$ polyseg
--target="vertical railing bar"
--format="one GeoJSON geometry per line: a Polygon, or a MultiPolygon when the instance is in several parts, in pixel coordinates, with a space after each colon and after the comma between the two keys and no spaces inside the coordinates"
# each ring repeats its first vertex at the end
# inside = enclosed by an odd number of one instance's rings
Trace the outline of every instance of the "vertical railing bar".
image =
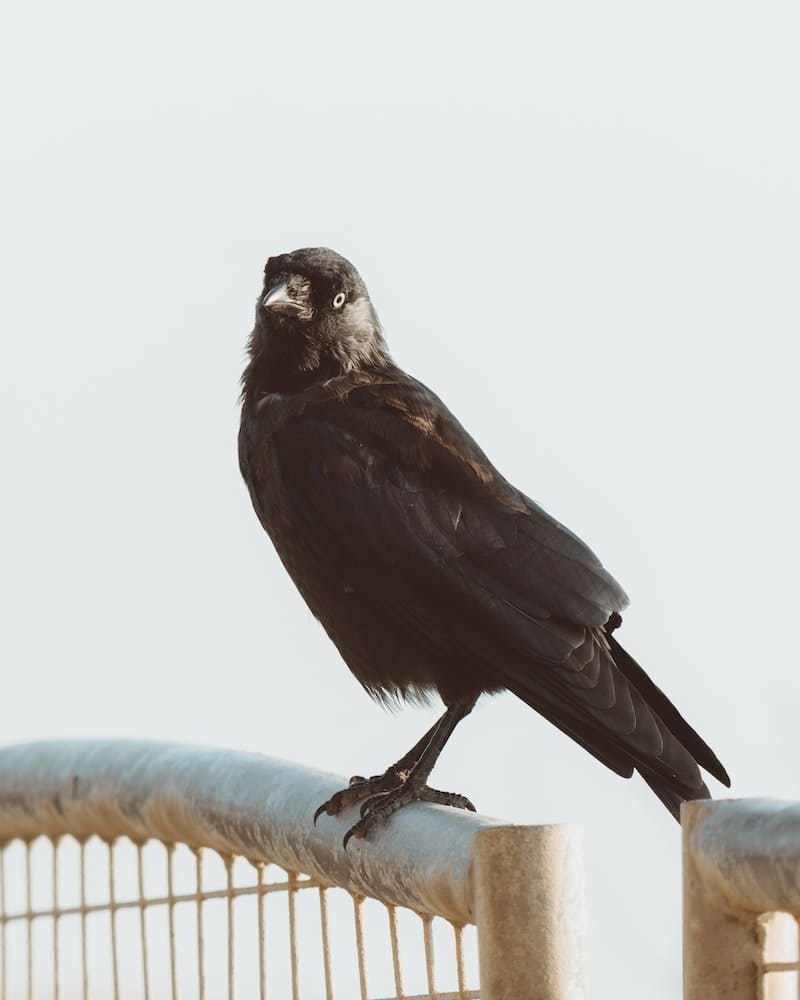
{"type": "Polygon", "coordinates": [[[1,844],[0,849],[0,916],[2,920],[0,926],[0,1000],[7,1000],[7,923],[5,919],[7,913],[6,900],[6,844],[1,844]]]}
{"type": "Polygon", "coordinates": [[[331,962],[328,919],[327,898],[327,890],[323,885],[318,888],[320,912],[323,957],[323,967],[325,983],[325,994],[326,1000],[334,1000],[333,983],[331,962]]]}
{"type": "Polygon", "coordinates": [[[266,972],[265,912],[266,900],[264,889],[265,866],[261,864],[256,864],[258,893],[257,898],[258,909],[257,913],[258,927],[259,967],[259,1000],[266,1000],[267,995],[266,972]]]}
{"type": "Polygon", "coordinates": [[[34,938],[33,933],[32,881],[32,864],[31,853],[32,847],[31,842],[26,840],[25,845],[25,889],[27,958],[26,967],[26,992],[27,1000],[33,1000],[33,970],[34,966],[33,957],[34,938]]]}
{"type": "Polygon", "coordinates": [[[118,938],[115,874],[115,842],[111,840],[107,842],[108,852],[109,882],[109,898],[110,920],[113,993],[114,1000],[119,1000],[120,993],[119,987],[118,938]]]}
{"type": "Polygon", "coordinates": [[[394,975],[395,986],[395,990],[398,1000],[404,1000],[404,994],[402,978],[402,971],[400,958],[398,928],[397,923],[397,912],[395,906],[386,906],[389,927],[394,975]]]}
{"type": "Polygon", "coordinates": [[[143,844],[137,843],[137,872],[139,903],[140,927],[141,950],[143,981],[144,1000],[150,1000],[150,989],[148,955],[144,885],[143,844]]]}
{"type": "Polygon", "coordinates": [[[60,928],[59,911],[60,907],[59,884],[59,865],[60,843],[59,838],[52,838],[52,892],[53,914],[53,996],[54,1000],[59,1000],[60,989],[59,960],[59,938],[60,928]]]}
{"type": "Polygon", "coordinates": [[[368,1000],[365,952],[362,917],[362,913],[363,897],[351,894],[353,900],[357,955],[361,1000],[368,1000]]]}
{"type": "Polygon", "coordinates": [[[293,872],[287,872],[289,885],[288,894],[288,904],[290,947],[292,994],[292,1000],[300,1000],[299,973],[296,915],[297,875],[293,872]]]}
{"type": "Polygon", "coordinates": [[[198,1000],[205,1000],[204,940],[203,929],[203,902],[202,895],[203,889],[202,866],[202,851],[199,847],[195,852],[196,862],[196,878],[197,900],[196,914],[197,928],[198,985],[198,1000]]]}
{"type": "Polygon", "coordinates": [[[171,993],[172,1000],[177,1000],[177,973],[175,927],[175,904],[173,863],[174,849],[174,844],[165,844],[167,864],[168,925],[171,993]]]}
{"type": "Polygon", "coordinates": [[[437,997],[435,978],[434,947],[432,929],[432,919],[430,915],[420,915],[423,926],[423,934],[427,984],[428,991],[432,1000],[437,997]]]}
{"type": "Polygon", "coordinates": [[[233,859],[230,855],[224,858],[227,876],[227,917],[228,931],[227,948],[228,970],[228,1000],[234,1000],[234,909],[233,904],[234,900],[233,891],[233,859]]]}
{"type": "Polygon", "coordinates": [[[459,998],[467,997],[463,941],[463,935],[464,927],[460,924],[451,924],[454,934],[456,965],[457,983],[459,998]]]}
{"type": "Polygon", "coordinates": [[[86,889],[86,841],[82,838],[79,842],[80,882],[80,902],[81,950],[81,962],[82,994],[83,1000],[88,1000],[89,994],[88,951],[88,929],[87,925],[88,919],[86,889]]]}

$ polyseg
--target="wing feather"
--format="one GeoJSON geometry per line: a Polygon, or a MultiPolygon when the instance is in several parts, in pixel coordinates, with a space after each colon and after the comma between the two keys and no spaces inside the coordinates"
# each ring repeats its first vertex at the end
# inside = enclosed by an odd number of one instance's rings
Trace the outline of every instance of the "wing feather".
{"type": "Polygon", "coordinates": [[[379,387],[361,386],[346,398],[315,405],[286,421],[274,438],[285,503],[294,523],[328,573],[353,583],[361,599],[378,616],[413,632],[421,648],[459,660],[491,690],[507,687],[610,767],[623,775],[635,767],[647,773],[649,781],[693,795],[704,787],[694,758],[647,703],[647,690],[640,690],[633,672],[619,670],[602,626],[628,603],[623,591],[584,542],[501,478],[482,452],[433,394],[408,379],[408,385],[393,381],[379,387]]]}

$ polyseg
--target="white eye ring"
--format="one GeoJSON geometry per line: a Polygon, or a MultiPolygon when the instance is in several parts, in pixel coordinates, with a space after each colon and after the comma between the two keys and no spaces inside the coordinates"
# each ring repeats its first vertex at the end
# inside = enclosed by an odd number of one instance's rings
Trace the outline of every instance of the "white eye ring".
{"type": "Polygon", "coordinates": [[[346,294],[342,291],[338,292],[332,301],[332,305],[334,309],[340,309],[344,305],[346,298],[346,294]]]}

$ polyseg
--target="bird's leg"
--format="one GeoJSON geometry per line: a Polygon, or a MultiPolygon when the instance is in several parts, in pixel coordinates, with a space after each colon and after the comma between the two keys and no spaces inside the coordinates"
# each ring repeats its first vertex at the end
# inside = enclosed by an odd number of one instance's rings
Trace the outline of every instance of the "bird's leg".
{"type": "Polygon", "coordinates": [[[388,819],[396,810],[415,801],[427,801],[475,811],[475,807],[465,796],[430,788],[426,782],[441,752],[457,725],[471,710],[478,696],[470,696],[451,703],[433,731],[430,739],[415,764],[402,777],[401,783],[389,790],[373,794],[361,804],[361,818],[345,835],[343,842],[345,849],[351,837],[364,838],[378,825],[388,819]]]}
{"type": "Polygon", "coordinates": [[[364,799],[361,809],[361,819],[344,836],[345,847],[351,837],[364,838],[378,824],[384,821],[396,810],[414,801],[429,801],[475,811],[472,803],[463,796],[429,788],[426,782],[441,752],[456,726],[471,710],[478,696],[470,696],[451,703],[442,717],[408,753],[382,775],[365,781],[358,781],[332,798],[317,811],[317,816],[323,811],[335,816],[344,807],[364,799]]]}
{"type": "Polygon", "coordinates": [[[446,717],[446,712],[405,755],[387,769],[385,773],[367,778],[356,776],[351,777],[347,788],[340,790],[315,811],[314,824],[322,813],[335,816],[345,809],[368,797],[391,790],[399,786],[411,769],[417,762],[446,717]]]}

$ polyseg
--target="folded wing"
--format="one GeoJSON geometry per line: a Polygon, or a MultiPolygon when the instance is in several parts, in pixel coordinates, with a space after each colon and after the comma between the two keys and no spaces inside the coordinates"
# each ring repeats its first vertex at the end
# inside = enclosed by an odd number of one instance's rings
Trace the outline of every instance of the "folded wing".
{"type": "Polygon", "coordinates": [[[353,584],[375,615],[413,632],[426,651],[463,662],[465,673],[481,679],[482,690],[510,689],[617,773],[628,776],[637,768],[674,814],[683,799],[707,796],[697,761],[724,780],[727,776],[714,755],[604,627],[612,614],[626,607],[626,596],[586,544],[508,484],[434,394],[407,378],[385,386],[361,386],[345,398],[318,402],[287,422],[274,439],[283,490],[293,520],[319,560],[334,575],[353,584]]]}

